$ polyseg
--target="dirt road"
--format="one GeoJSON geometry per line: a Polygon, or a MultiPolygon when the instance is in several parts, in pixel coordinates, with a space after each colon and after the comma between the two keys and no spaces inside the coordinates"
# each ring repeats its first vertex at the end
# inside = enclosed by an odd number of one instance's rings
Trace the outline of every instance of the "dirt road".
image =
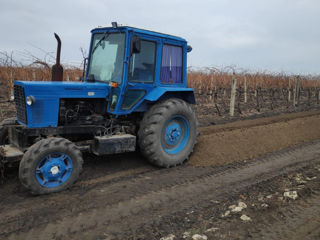
{"type": "Polygon", "coordinates": [[[170,236],[174,239],[191,239],[194,234],[204,235],[211,239],[302,239],[298,236],[308,236],[304,239],[318,239],[320,235],[319,227],[320,223],[319,205],[320,195],[320,143],[320,112],[308,112],[239,122],[202,128],[197,147],[189,162],[183,166],[171,169],[157,169],[144,162],[138,153],[94,159],[88,156],[81,179],[70,190],[57,194],[36,197],[32,196],[20,186],[17,177],[17,169],[13,168],[8,174],[7,182],[0,188],[0,239],[157,239],[170,236]]]}

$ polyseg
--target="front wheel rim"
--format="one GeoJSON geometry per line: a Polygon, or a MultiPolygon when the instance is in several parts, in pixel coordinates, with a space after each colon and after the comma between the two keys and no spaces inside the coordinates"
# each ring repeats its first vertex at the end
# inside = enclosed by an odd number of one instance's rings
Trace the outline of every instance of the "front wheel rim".
{"type": "Polygon", "coordinates": [[[189,141],[190,131],[190,125],[186,118],[184,116],[180,115],[175,115],[168,120],[164,126],[162,130],[162,134],[161,141],[162,147],[165,152],[172,155],[177,154],[184,150],[187,145],[189,141]]]}
{"type": "Polygon", "coordinates": [[[69,155],[62,153],[57,152],[48,154],[37,164],[35,173],[37,182],[42,186],[48,188],[53,188],[58,187],[62,185],[68,181],[72,173],[73,169],[73,164],[71,159],[69,155]]]}

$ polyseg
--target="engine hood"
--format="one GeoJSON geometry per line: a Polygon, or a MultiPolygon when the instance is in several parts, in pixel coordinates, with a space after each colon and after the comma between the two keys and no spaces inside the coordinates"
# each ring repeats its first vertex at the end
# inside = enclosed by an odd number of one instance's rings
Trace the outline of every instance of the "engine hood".
{"type": "Polygon", "coordinates": [[[108,96],[109,91],[110,87],[107,83],[97,83],[75,82],[56,82],[34,81],[15,81],[14,84],[24,87],[26,97],[30,95],[48,98],[48,97],[63,98],[104,98],[108,96]]]}
{"type": "Polygon", "coordinates": [[[18,122],[30,128],[45,127],[56,127],[58,123],[59,109],[60,99],[71,98],[85,99],[94,98],[101,98],[106,99],[109,94],[110,88],[107,83],[97,83],[75,82],[53,82],[31,81],[14,81],[15,89],[15,98],[18,122]],[[35,102],[30,106],[26,104],[26,98],[31,95],[35,102]]]}

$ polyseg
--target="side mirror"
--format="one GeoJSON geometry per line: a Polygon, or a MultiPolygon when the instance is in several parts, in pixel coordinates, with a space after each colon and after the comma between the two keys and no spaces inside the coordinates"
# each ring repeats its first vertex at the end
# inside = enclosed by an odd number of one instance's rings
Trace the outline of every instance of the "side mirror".
{"type": "Polygon", "coordinates": [[[140,53],[141,47],[141,38],[137,36],[132,36],[131,41],[131,55],[136,53],[140,53]]]}

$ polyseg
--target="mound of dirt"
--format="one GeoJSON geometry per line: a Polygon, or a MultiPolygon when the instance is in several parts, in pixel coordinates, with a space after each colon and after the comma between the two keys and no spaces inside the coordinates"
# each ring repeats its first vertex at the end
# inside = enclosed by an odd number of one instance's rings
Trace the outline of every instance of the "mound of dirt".
{"type": "Polygon", "coordinates": [[[243,121],[222,125],[206,127],[200,129],[201,135],[198,139],[198,143],[195,148],[194,152],[190,159],[189,164],[196,166],[208,166],[213,165],[215,166],[222,165],[236,161],[244,161],[249,159],[256,158],[262,155],[304,142],[307,142],[315,139],[320,138],[320,112],[314,112],[293,114],[276,117],[243,121]]]}

